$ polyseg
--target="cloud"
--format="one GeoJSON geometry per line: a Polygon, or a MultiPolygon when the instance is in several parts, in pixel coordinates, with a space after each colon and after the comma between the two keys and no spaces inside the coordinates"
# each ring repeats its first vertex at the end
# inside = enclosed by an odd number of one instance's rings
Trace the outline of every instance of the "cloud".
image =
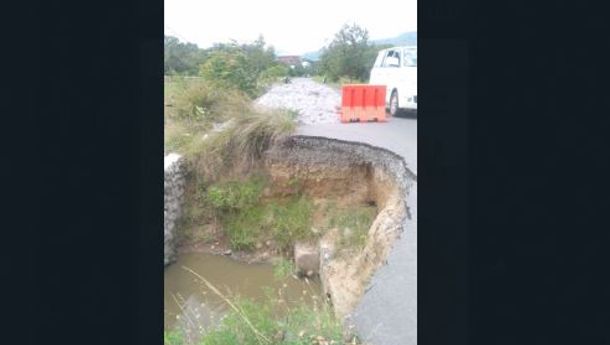
{"type": "Polygon", "coordinates": [[[216,42],[225,42],[232,38],[241,41],[254,41],[261,33],[268,43],[283,51],[298,54],[317,49],[328,43],[344,23],[355,22],[369,30],[371,38],[391,37],[406,31],[415,31],[417,27],[417,0],[386,0],[378,3],[360,0],[314,0],[306,1],[284,0],[264,0],[258,1],[236,0],[227,0],[211,3],[206,1],[186,0],[166,0],[165,5],[165,33],[176,36],[181,39],[195,43],[202,47],[207,47],[216,42]]]}

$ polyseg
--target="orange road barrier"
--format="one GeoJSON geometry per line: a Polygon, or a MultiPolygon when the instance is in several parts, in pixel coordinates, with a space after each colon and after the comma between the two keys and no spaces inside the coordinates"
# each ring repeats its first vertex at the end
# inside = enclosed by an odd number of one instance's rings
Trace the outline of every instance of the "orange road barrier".
{"type": "Polygon", "coordinates": [[[385,104],[386,86],[382,85],[356,84],[348,84],[342,86],[342,104],[340,118],[342,123],[353,122],[363,122],[378,121],[383,122],[387,121],[386,116],[385,104]]]}

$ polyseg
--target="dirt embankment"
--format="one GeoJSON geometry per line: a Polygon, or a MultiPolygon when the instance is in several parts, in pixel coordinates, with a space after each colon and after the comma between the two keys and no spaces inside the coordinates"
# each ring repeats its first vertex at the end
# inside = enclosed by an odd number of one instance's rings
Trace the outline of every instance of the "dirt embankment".
{"type": "MultiPolygon", "coordinates": [[[[335,228],[320,234],[318,244],[320,252],[320,275],[324,291],[330,298],[337,316],[342,317],[352,311],[362,296],[369,280],[377,268],[384,263],[407,215],[405,196],[410,185],[414,178],[406,168],[403,160],[392,152],[367,145],[316,137],[293,136],[272,147],[266,152],[260,165],[271,179],[264,193],[264,198],[276,198],[299,194],[307,196],[318,206],[332,203],[344,208],[356,205],[367,205],[376,209],[376,214],[365,237],[364,245],[353,248],[341,247],[341,232],[335,228]]],[[[205,231],[209,232],[208,240],[183,242],[178,251],[199,251],[230,255],[236,259],[250,262],[271,260],[280,253],[272,241],[265,241],[249,252],[230,251],[228,241],[221,229],[211,223],[205,231]]],[[[312,231],[320,231],[318,225],[325,221],[324,207],[317,207],[313,215],[312,231]]]]}
{"type": "Polygon", "coordinates": [[[378,212],[367,234],[364,248],[340,256],[336,249],[339,235],[336,231],[330,231],[322,237],[321,246],[328,250],[321,250],[321,260],[320,274],[325,292],[331,299],[337,316],[342,317],[351,312],[364,293],[366,285],[376,269],[386,260],[393,243],[402,229],[407,212],[407,206],[404,198],[410,185],[415,178],[406,168],[402,158],[389,151],[367,145],[338,141],[333,139],[299,136],[295,136],[270,150],[267,155],[266,163],[273,177],[275,186],[282,186],[291,178],[297,177],[304,182],[304,192],[315,198],[326,198],[331,197],[353,204],[364,203],[376,205],[378,212]]]}

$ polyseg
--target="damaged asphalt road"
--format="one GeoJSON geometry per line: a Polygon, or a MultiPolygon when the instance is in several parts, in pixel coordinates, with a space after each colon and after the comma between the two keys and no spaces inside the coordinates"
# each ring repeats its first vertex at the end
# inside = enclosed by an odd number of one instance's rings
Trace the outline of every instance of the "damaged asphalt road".
{"type": "MultiPolygon", "coordinates": [[[[376,271],[366,289],[365,294],[351,316],[347,318],[346,323],[354,327],[361,340],[372,345],[417,345],[417,182],[414,181],[406,197],[410,217],[405,220],[400,237],[395,241],[385,264],[376,271]]],[[[364,143],[389,150],[402,157],[408,170],[417,176],[417,118],[412,116],[390,118],[384,123],[353,123],[343,124],[338,122],[339,115],[330,111],[318,113],[314,121],[305,116],[297,130],[296,135],[322,137],[364,143]],[[325,116],[336,116],[336,119],[324,119],[325,116]]],[[[299,100],[295,105],[304,115],[310,113],[303,111],[301,104],[308,106],[314,102],[299,100]]],[[[298,84],[302,87],[318,84],[312,81],[308,81],[298,84]]],[[[307,94],[314,97],[316,93],[301,93],[297,98],[307,94]]],[[[330,109],[332,105],[328,105],[325,98],[324,107],[330,109]]],[[[335,107],[341,105],[339,99],[335,107]]],[[[288,105],[283,103],[283,108],[288,105]]]]}
{"type": "MultiPolygon", "coordinates": [[[[410,218],[405,221],[401,235],[395,242],[385,265],[381,266],[374,274],[361,301],[347,321],[347,325],[353,325],[357,333],[364,342],[376,345],[417,345],[417,182],[414,182],[407,196],[407,202],[410,218]]],[[[296,133],[300,135],[320,136],[348,141],[361,142],[390,150],[403,158],[408,169],[416,176],[417,172],[417,120],[412,118],[391,118],[385,123],[368,123],[324,124],[300,126],[296,133]]]]}
{"type": "Polygon", "coordinates": [[[299,126],[296,134],[302,135],[321,136],[342,140],[360,142],[387,149],[396,153],[403,157],[408,169],[417,175],[417,119],[412,117],[400,117],[398,118],[389,118],[388,122],[356,123],[331,123],[304,125],[299,126]]]}

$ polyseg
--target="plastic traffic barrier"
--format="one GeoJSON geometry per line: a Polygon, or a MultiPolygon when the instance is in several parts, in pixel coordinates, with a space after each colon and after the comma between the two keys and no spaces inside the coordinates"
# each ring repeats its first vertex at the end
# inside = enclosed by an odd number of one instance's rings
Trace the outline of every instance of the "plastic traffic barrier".
{"type": "Polygon", "coordinates": [[[385,104],[386,86],[382,85],[356,84],[347,84],[342,86],[342,104],[340,118],[342,123],[353,122],[363,122],[378,121],[383,122],[387,121],[386,116],[385,104]]]}

